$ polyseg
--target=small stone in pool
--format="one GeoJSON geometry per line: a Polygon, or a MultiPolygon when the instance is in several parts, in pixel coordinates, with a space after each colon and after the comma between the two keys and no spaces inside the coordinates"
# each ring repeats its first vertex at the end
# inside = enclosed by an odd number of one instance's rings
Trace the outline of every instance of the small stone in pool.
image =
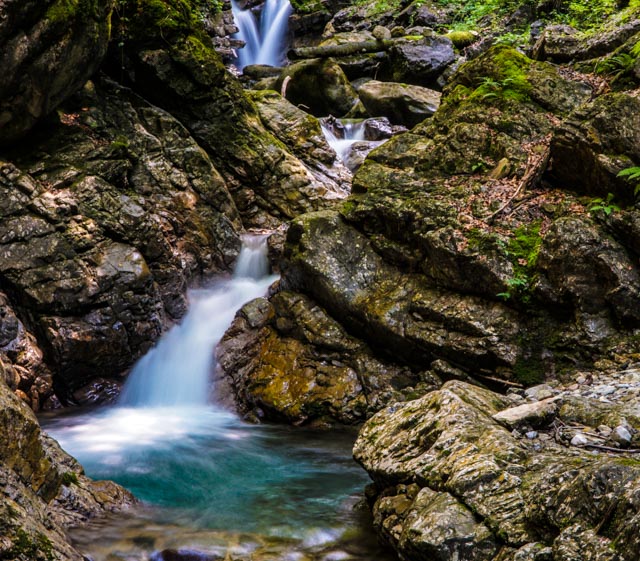
{"type": "Polygon", "coordinates": [[[223,557],[217,554],[207,553],[189,549],[181,549],[177,550],[173,549],[166,549],[160,552],[154,552],[151,556],[150,561],[217,561],[223,559],[223,557]]]}

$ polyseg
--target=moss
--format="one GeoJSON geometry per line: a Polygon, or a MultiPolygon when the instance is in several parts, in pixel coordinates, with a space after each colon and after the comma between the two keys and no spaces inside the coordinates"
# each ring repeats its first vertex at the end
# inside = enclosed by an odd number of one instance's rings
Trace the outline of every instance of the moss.
{"type": "Polygon", "coordinates": [[[538,384],[544,381],[544,366],[541,360],[538,357],[532,356],[530,357],[519,357],[514,366],[514,375],[519,382],[527,386],[538,384]]]}
{"type": "Polygon", "coordinates": [[[452,42],[456,48],[461,49],[470,45],[477,40],[477,34],[471,31],[463,30],[459,30],[457,31],[451,31],[445,35],[452,41],[452,42]]]}
{"type": "Polygon", "coordinates": [[[31,536],[21,528],[16,531],[16,535],[13,539],[13,544],[10,550],[6,553],[4,558],[9,559],[20,559],[32,561],[41,560],[45,560],[49,561],[54,559],[53,549],[51,541],[43,534],[37,533],[35,537],[31,536]]]}
{"type": "Polygon", "coordinates": [[[77,18],[79,21],[85,21],[92,18],[97,19],[102,11],[100,6],[98,0],[56,0],[48,9],[45,15],[47,19],[53,22],[68,22],[77,18]]]}
{"type": "Polygon", "coordinates": [[[65,472],[62,477],[62,484],[66,486],[68,486],[72,484],[76,484],[76,486],[79,482],[77,474],[73,472],[65,472]]]}
{"type": "Polygon", "coordinates": [[[321,0],[291,0],[291,4],[295,12],[302,14],[307,14],[315,12],[323,12],[327,13],[327,9],[323,4],[321,0]]]}
{"type": "Polygon", "coordinates": [[[508,46],[495,46],[487,54],[491,59],[491,65],[487,65],[489,70],[488,75],[476,77],[477,87],[469,99],[477,100],[493,100],[497,98],[519,102],[528,101],[532,86],[527,77],[527,73],[532,61],[514,49],[508,46]]]}

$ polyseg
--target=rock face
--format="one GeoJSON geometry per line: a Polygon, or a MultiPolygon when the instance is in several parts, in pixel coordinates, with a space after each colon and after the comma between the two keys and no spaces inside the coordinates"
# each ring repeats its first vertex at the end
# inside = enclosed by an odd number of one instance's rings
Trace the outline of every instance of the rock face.
{"type": "Polygon", "coordinates": [[[132,504],[134,499],[128,492],[112,482],[94,482],[84,476],[82,468],[76,461],[61,450],[57,443],[42,433],[35,417],[29,408],[11,392],[4,382],[0,380],[0,505],[0,558],[21,561],[81,561],[85,558],[69,544],[65,534],[65,529],[106,512],[120,510],[132,504]]]}
{"type": "Polygon", "coordinates": [[[0,72],[3,78],[0,87],[0,144],[8,145],[29,131],[38,120],[55,110],[64,100],[77,91],[98,68],[106,52],[109,36],[111,11],[114,4],[113,0],[67,2],[63,0],[10,0],[3,2],[0,29],[0,72]]]}
{"type": "Polygon", "coordinates": [[[204,152],[173,117],[110,82],[104,81],[89,86],[61,110],[58,122],[29,138],[33,151],[25,156],[18,147],[12,163],[2,162],[0,185],[2,192],[0,240],[0,279],[11,288],[10,295],[29,328],[44,344],[47,362],[54,364],[61,390],[75,390],[95,376],[112,376],[123,371],[158,338],[166,322],[184,314],[186,284],[200,276],[227,269],[239,250],[238,234],[242,227],[238,214],[223,181],[204,152]]]}
{"type": "MultiPolygon", "coordinates": [[[[573,448],[567,451],[551,437],[533,440],[518,438],[498,422],[500,412],[511,405],[508,398],[461,382],[449,382],[440,389],[410,403],[395,405],[383,410],[366,423],[355,445],[354,455],[375,481],[369,495],[378,532],[406,559],[452,559],[496,560],[545,559],[560,561],[583,559],[635,560],[637,550],[632,538],[640,522],[634,505],[640,484],[640,462],[627,458],[599,456],[573,448]]],[[[560,411],[559,420],[567,420],[560,411]]]]}
{"type": "Polygon", "coordinates": [[[282,290],[270,300],[258,299],[246,305],[240,312],[226,334],[217,351],[220,374],[229,386],[241,411],[250,414],[250,418],[266,418],[286,421],[298,424],[312,422],[337,422],[351,424],[369,417],[391,399],[413,394],[415,384],[423,392],[438,385],[438,379],[431,375],[416,376],[408,369],[391,365],[375,357],[374,352],[360,341],[350,336],[343,327],[318,306],[305,297],[282,290]]]}

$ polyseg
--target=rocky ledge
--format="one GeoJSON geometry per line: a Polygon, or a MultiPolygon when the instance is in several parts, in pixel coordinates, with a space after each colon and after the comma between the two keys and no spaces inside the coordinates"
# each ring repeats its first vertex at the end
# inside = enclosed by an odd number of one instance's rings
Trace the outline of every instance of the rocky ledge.
{"type": "MultiPolygon", "coordinates": [[[[125,509],[133,504],[134,499],[128,491],[109,481],[93,481],[86,477],[80,464],[60,448],[57,442],[42,432],[32,411],[6,385],[0,377],[0,559],[19,561],[84,561],[84,557],[70,545],[65,533],[68,528],[109,512],[125,509]]],[[[0,373],[4,374],[4,366],[0,361],[0,373]]]]}
{"type": "Polygon", "coordinates": [[[638,379],[640,372],[632,369],[610,378],[606,384],[589,385],[585,376],[571,388],[532,387],[525,397],[504,396],[460,381],[448,382],[441,389],[409,403],[391,405],[370,419],[361,431],[354,450],[355,459],[366,468],[374,482],[367,491],[379,535],[399,552],[401,558],[414,560],[523,561],[631,561],[637,558],[637,536],[639,529],[640,463],[635,451],[621,448],[635,442],[640,428],[639,411],[629,381],[638,379]],[[607,397],[617,392],[629,398],[612,403],[607,397]]]}

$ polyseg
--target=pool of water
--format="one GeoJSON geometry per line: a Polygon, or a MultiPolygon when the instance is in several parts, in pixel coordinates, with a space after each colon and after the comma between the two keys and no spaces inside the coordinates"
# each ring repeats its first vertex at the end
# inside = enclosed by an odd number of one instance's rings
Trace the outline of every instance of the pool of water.
{"type": "Polygon", "coordinates": [[[357,508],[369,476],[351,459],[351,448],[356,433],[349,431],[320,432],[289,427],[245,424],[229,412],[211,406],[182,408],[176,407],[139,408],[116,407],[42,420],[44,427],[64,448],[81,462],[89,476],[96,479],[111,479],[132,491],[142,502],[141,508],[127,516],[100,522],[101,528],[76,531],[74,536],[79,548],[93,559],[146,559],[151,552],[162,547],[190,547],[207,551],[245,542],[244,550],[261,551],[266,547],[277,559],[327,550],[338,551],[340,559],[380,559],[381,553],[373,537],[366,531],[367,521],[363,521],[363,508],[357,508]]]}

